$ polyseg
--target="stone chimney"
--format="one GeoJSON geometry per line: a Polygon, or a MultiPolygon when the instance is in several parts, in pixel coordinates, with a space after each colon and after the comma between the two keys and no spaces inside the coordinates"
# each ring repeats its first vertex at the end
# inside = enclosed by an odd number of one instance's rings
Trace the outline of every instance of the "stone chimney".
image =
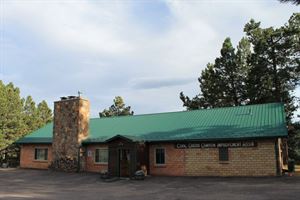
{"type": "Polygon", "coordinates": [[[74,96],[69,96],[67,97],[61,97],[61,100],[54,102],[54,116],[53,139],[52,143],[53,155],[53,160],[50,168],[59,170],[68,171],[79,171],[80,161],[80,152],[81,142],[88,137],[89,131],[89,119],[90,105],[89,101],[80,97],[74,96]]]}

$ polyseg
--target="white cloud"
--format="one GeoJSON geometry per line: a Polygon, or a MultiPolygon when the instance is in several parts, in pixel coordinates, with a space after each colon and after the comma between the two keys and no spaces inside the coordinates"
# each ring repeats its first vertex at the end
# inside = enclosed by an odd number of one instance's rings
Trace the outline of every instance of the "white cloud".
{"type": "Polygon", "coordinates": [[[297,7],[292,5],[260,0],[254,1],[168,1],[158,1],[166,7],[163,11],[168,13],[164,19],[156,18],[150,19],[155,23],[165,20],[166,28],[147,29],[141,24],[143,16],[137,21],[132,14],[132,6],[137,5],[147,9],[147,2],[139,1],[4,1],[1,12],[3,17],[4,40],[9,42],[5,46],[5,66],[1,68],[3,74],[16,74],[20,79],[14,80],[21,89],[26,86],[26,92],[41,99],[46,98],[49,103],[63,95],[70,95],[82,90],[87,97],[91,99],[93,114],[97,117],[97,112],[106,106],[111,104],[114,96],[123,95],[128,104],[136,108],[136,113],[155,112],[182,109],[179,95],[180,90],[193,97],[199,91],[196,77],[200,75],[201,70],[218,55],[222,42],[227,36],[231,36],[235,46],[242,36],[244,24],[252,18],[262,22],[263,26],[279,26],[286,22],[292,13],[297,11],[297,7]],[[34,86],[32,90],[28,86],[34,86]]]}
{"type": "Polygon", "coordinates": [[[12,19],[29,29],[38,37],[42,37],[47,43],[56,45],[61,48],[65,48],[69,50],[90,53],[106,53],[111,54],[129,51],[131,47],[129,43],[126,42],[119,33],[126,28],[126,6],[121,6],[121,4],[113,3],[99,4],[93,5],[86,1],[72,1],[68,2],[50,1],[17,1],[17,2],[8,3],[5,7],[8,19],[12,19]]]}
{"type": "Polygon", "coordinates": [[[171,87],[178,86],[182,86],[195,81],[192,81],[197,78],[195,77],[141,77],[131,80],[130,79],[129,85],[130,85],[135,89],[156,89],[166,87],[170,88],[171,87]]]}

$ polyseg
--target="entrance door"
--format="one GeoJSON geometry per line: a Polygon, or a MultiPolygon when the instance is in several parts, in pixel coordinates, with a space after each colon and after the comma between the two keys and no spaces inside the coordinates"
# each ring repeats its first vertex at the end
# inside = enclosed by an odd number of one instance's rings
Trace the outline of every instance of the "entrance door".
{"type": "Polygon", "coordinates": [[[128,149],[119,149],[119,176],[122,177],[126,177],[130,176],[130,150],[128,149]]]}

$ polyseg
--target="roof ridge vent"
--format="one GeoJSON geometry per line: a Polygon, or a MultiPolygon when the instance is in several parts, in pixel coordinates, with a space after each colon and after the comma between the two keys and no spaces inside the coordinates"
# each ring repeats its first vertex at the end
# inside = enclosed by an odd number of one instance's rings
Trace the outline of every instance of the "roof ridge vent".
{"type": "Polygon", "coordinates": [[[245,114],[244,112],[242,113],[238,113],[237,116],[241,116],[252,115],[252,111],[250,107],[245,114]]]}

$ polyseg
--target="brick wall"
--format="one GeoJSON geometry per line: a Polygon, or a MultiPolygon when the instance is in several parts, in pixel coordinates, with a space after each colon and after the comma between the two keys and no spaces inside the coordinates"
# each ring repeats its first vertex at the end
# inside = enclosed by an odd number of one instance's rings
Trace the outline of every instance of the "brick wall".
{"type": "Polygon", "coordinates": [[[48,167],[50,164],[52,160],[52,148],[51,144],[47,145],[48,144],[25,144],[21,146],[20,159],[20,167],[23,168],[29,168],[44,169],[48,169],[48,167]],[[46,161],[38,161],[34,159],[35,152],[35,148],[48,148],[48,160],[46,161]]]}
{"type": "Polygon", "coordinates": [[[108,146],[107,145],[99,144],[94,144],[92,145],[88,145],[86,148],[86,165],[85,167],[86,171],[93,172],[100,172],[108,169],[108,164],[103,164],[95,163],[94,158],[95,160],[95,150],[98,148],[108,148],[108,146]]]}
{"type": "Polygon", "coordinates": [[[150,150],[150,173],[153,175],[183,176],[181,175],[190,176],[276,176],[276,170],[275,145],[275,140],[257,141],[257,147],[243,148],[229,148],[229,161],[224,162],[220,162],[218,148],[192,149],[175,149],[174,144],[151,145],[150,150]],[[164,147],[166,150],[166,165],[161,167],[155,165],[155,153],[154,151],[155,147],[164,147]]]}
{"type": "MultiPolygon", "coordinates": [[[[257,147],[243,148],[229,148],[229,161],[224,162],[220,162],[218,148],[190,149],[175,149],[174,144],[150,144],[149,151],[150,175],[177,176],[276,176],[276,170],[275,145],[275,140],[257,141],[257,147]],[[165,165],[155,165],[155,148],[164,148],[166,153],[165,160],[165,165]]],[[[21,153],[20,166],[23,168],[30,168],[47,169],[52,160],[52,146],[44,144],[24,144],[21,148],[21,153]],[[48,161],[38,161],[34,160],[34,156],[35,148],[48,148],[48,161]]],[[[107,170],[108,166],[107,164],[99,164],[94,162],[95,153],[95,149],[100,148],[107,148],[107,145],[99,144],[94,144],[86,146],[85,171],[92,172],[100,172],[103,170],[107,170]]],[[[280,168],[282,160],[279,156],[280,168]]]]}
{"type": "Polygon", "coordinates": [[[174,148],[174,144],[157,144],[153,145],[150,145],[149,153],[150,165],[150,174],[153,175],[175,176],[181,176],[185,175],[184,167],[185,159],[185,150],[180,149],[176,149],[174,148]],[[157,148],[165,148],[165,165],[156,165],[155,162],[155,149],[157,148]]]}

